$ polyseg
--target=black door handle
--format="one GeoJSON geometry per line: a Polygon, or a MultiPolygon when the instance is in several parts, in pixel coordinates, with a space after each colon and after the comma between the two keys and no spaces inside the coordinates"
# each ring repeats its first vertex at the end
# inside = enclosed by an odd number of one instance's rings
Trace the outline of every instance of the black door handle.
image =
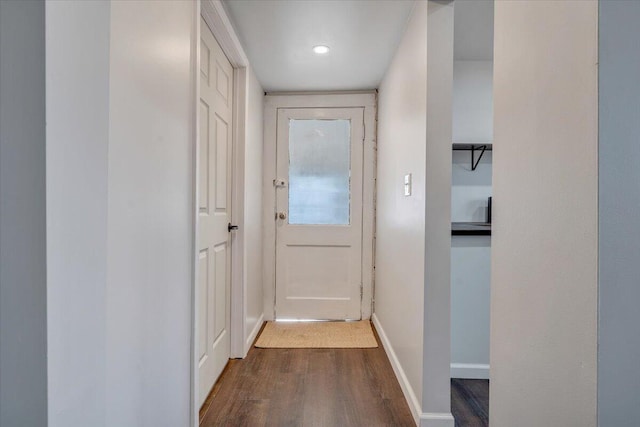
{"type": "Polygon", "coordinates": [[[228,232],[230,232],[234,230],[237,230],[238,229],[238,225],[233,225],[230,223],[228,223],[228,232]]]}

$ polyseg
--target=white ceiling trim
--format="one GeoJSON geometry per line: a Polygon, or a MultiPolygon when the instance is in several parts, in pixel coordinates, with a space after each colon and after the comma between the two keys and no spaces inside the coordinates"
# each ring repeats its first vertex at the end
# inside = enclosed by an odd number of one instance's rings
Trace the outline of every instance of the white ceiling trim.
{"type": "Polygon", "coordinates": [[[221,0],[203,0],[201,4],[201,15],[210,28],[214,36],[220,45],[231,64],[235,68],[243,68],[248,67],[249,63],[248,58],[231,22],[225,10],[221,0]]]}

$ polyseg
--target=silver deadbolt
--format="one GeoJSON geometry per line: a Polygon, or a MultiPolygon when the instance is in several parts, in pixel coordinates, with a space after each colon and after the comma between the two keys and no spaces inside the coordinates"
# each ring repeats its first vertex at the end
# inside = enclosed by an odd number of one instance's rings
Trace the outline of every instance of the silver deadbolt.
{"type": "Polygon", "coordinates": [[[278,218],[282,220],[286,219],[287,216],[285,212],[280,212],[279,211],[278,218]]]}

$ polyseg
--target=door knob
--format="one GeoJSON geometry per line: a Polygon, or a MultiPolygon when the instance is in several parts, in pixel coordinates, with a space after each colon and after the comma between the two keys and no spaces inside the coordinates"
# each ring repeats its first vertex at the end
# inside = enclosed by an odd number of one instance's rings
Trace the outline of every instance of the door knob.
{"type": "Polygon", "coordinates": [[[237,225],[233,225],[230,223],[228,223],[228,232],[230,232],[238,229],[238,226],[237,225]]]}
{"type": "Polygon", "coordinates": [[[278,218],[282,220],[286,219],[286,213],[284,212],[279,212],[278,217],[278,218]]]}

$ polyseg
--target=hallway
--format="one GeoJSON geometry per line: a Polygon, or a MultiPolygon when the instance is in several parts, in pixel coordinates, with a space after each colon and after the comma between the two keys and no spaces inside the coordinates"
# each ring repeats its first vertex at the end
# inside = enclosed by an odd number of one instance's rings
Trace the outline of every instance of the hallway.
{"type": "MultiPolygon", "coordinates": [[[[225,426],[354,426],[415,426],[414,420],[376,332],[379,347],[371,349],[272,349],[252,348],[244,360],[231,360],[200,412],[200,427],[225,426]]],[[[488,380],[453,380],[452,391],[452,408],[458,427],[479,427],[488,425],[488,380]]]]}
{"type": "Polygon", "coordinates": [[[640,336],[637,332],[640,266],[640,119],[640,1],[591,0],[312,0],[95,0],[0,0],[0,427],[127,427],[417,425],[423,427],[487,426],[490,414],[492,427],[584,426],[595,427],[640,426],[640,336]],[[377,349],[257,349],[252,346],[265,321],[370,319],[376,329],[377,349]]]}
{"type": "Polygon", "coordinates": [[[379,347],[371,349],[270,349],[252,348],[244,360],[231,360],[221,378],[201,411],[201,427],[228,425],[241,426],[381,426],[385,425],[402,426],[415,426],[413,418],[382,346],[378,340],[379,347]]]}

